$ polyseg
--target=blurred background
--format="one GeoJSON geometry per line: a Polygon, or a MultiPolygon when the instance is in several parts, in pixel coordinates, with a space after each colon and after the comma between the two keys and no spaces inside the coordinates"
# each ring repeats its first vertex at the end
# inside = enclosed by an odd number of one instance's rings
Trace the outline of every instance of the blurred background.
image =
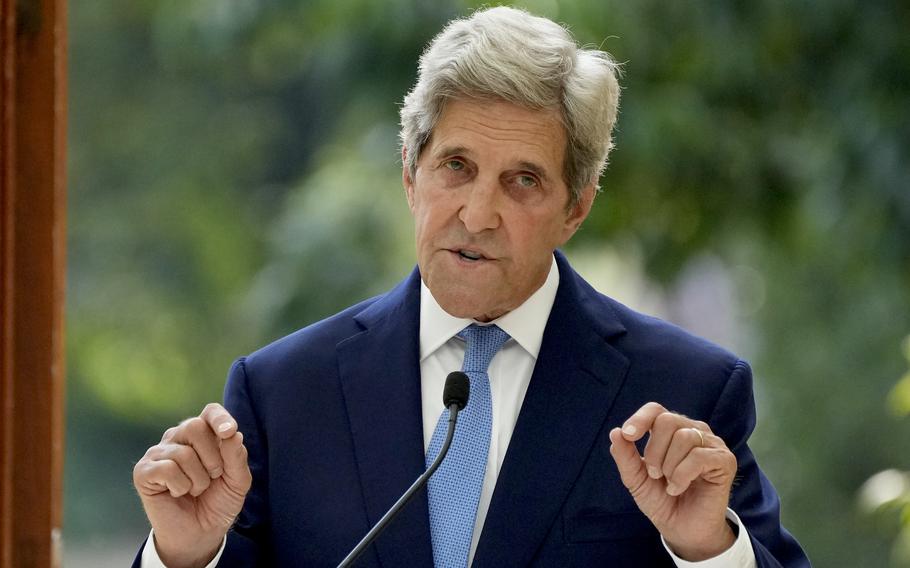
{"type": "MultiPolygon", "coordinates": [[[[397,134],[397,106],[414,80],[421,47],[452,17],[469,13],[477,4],[463,1],[371,0],[100,0],[70,3],[69,260],[67,313],[68,383],[65,496],[66,566],[125,566],[149,529],[131,483],[132,466],[166,429],[220,396],[231,360],[399,281],[414,263],[412,227],[401,187],[397,134]]],[[[783,498],[783,520],[819,567],[910,566],[910,458],[910,68],[910,4],[898,2],[760,0],[755,2],[540,0],[518,4],[568,25],[580,42],[607,49],[624,65],[623,92],[614,153],[590,218],[565,250],[577,269],[605,293],[644,311],[666,318],[746,356],[755,368],[759,423],[751,444],[783,498]]]]}

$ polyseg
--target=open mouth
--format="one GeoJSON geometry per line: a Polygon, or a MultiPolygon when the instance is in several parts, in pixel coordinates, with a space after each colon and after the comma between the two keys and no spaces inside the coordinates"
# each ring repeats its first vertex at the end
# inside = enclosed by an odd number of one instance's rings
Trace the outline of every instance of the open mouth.
{"type": "Polygon", "coordinates": [[[470,263],[478,263],[491,260],[491,259],[487,257],[480,251],[467,248],[454,248],[448,249],[458,260],[470,263]]]}

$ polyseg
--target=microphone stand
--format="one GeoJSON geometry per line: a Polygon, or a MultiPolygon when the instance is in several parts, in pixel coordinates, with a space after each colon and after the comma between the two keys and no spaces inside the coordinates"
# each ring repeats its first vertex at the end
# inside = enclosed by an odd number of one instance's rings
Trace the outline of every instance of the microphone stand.
{"type": "Polygon", "coordinates": [[[440,465],[447,453],[453,439],[459,408],[459,403],[454,403],[449,406],[448,427],[446,437],[438,455],[430,466],[411,486],[385,514],[363,538],[353,550],[343,559],[337,568],[349,568],[355,561],[399,513],[404,506],[428,480],[440,465]]]}

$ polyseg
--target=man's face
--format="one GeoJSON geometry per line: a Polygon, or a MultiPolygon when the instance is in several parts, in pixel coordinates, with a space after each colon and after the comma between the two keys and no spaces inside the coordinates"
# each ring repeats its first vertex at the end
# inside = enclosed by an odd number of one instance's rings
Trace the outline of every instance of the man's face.
{"type": "Polygon", "coordinates": [[[594,194],[593,183],[584,189],[579,204],[567,209],[570,193],[562,178],[566,136],[555,110],[530,110],[507,102],[453,99],[449,102],[419,158],[414,177],[404,167],[403,180],[415,224],[418,262],[422,278],[441,307],[453,316],[490,321],[518,307],[543,284],[548,273],[554,249],[566,242],[589,212],[594,194]]]}

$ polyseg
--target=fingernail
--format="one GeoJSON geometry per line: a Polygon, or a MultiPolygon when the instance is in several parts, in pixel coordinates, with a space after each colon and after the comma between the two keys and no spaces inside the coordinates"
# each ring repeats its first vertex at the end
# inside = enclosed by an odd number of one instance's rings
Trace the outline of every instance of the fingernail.
{"type": "Polygon", "coordinates": [[[653,479],[659,479],[662,475],[661,470],[658,468],[654,466],[647,466],[647,471],[649,476],[653,479]]]}
{"type": "Polygon", "coordinates": [[[225,422],[227,423],[224,423],[218,427],[218,432],[225,432],[229,430],[232,426],[233,425],[229,422],[225,422]]]}
{"type": "Polygon", "coordinates": [[[216,479],[222,475],[223,471],[222,467],[217,467],[210,472],[210,475],[211,479],[216,479]]]}
{"type": "Polygon", "coordinates": [[[666,490],[667,494],[671,496],[676,496],[680,494],[680,488],[675,484],[671,482],[667,484],[666,490]]]}
{"type": "Polygon", "coordinates": [[[622,428],[622,432],[627,435],[630,436],[635,435],[637,431],[637,429],[634,425],[630,424],[627,424],[622,428]]]}

